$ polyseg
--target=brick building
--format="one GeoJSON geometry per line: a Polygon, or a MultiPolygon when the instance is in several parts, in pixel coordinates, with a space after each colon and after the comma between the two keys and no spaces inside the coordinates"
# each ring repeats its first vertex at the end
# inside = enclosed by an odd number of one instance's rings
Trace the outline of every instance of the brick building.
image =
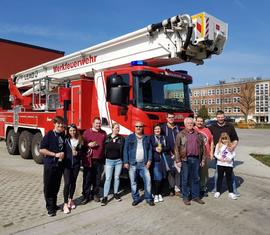
{"type": "Polygon", "coordinates": [[[24,43],[3,39],[0,38],[0,108],[8,108],[8,99],[9,95],[8,84],[7,79],[13,74],[35,66],[48,61],[64,56],[64,52],[41,47],[24,43]]]}
{"type": "Polygon", "coordinates": [[[229,82],[221,81],[215,85],[210,85],[192,88],[191,91],[191,107],[195,114],[196,114],[203,105],[207,108],[209,116],[214,117],[217,110],[223,110],[226,116],[236,120],[236,122],[240,120],[244,120],[244,115],[241,111],[241,109],[245,110],[244,102],[248,98],[251,108],[248,114],[248,119],[252,119],[258,122],[270,122],[270,111],[269,107],[270,103],[269,98],[269,93],[270,79],[266,80],[262,80],[261,78],[246,78],[240,80],[236,82],[229,82]]]}

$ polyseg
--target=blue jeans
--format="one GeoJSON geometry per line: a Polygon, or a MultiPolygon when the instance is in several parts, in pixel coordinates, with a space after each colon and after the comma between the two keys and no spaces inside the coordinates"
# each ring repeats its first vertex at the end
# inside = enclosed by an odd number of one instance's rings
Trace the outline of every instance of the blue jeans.
{"type": "Polygon", "coordinates": [[[151,201],[152,200],[151,187],[151,179],[149,171],[145,166],[146,165],[142,162],[143,163],[136,163],[136,165],[130,165],[129,168],[129,175],[131,186],[131,190],[133,201],[137,202],[140,201],[140,196],[137,185],[137,178],[139,174],[141,178],[142,177],[144,184],[144,197],[147,202],[151,201]]]}
{"type": "Polygon", "coordinates": [[[187,157],[187,161],[183,161],[182,164],[182,188],[183,200],[189,200],[190,196],[191,196],[192,199],[197,198],[199,198],[199,182],[200,178],[199,177],[199,173],[200,161],[198,157],[193,157],[189,156],[191,157],[187,157]]]}
{"type": "Polygon", "coordinates": [[[122,161],[121,159],[117,159],[113,160],[111,159],[106,159],[105,167],[105,171],[106,179],[104,185],[104,197],[107,197],[110,189],[113,172],[114,172],[114,194],[118,193],[119,186],[120,182],[119,178],[122,168],[122,161]]]}

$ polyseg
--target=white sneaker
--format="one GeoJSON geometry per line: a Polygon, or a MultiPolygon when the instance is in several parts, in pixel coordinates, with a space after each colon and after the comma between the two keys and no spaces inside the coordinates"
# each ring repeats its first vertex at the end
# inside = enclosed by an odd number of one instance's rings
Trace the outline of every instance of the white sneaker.
{"type": "Polygon", "coordinates": [[[215,198],[219,198],[220,196],[220,192],[215,192],[214,196],[215,198]]]}
{"type": "Polygon", "coordinates": [[[230,199],[235,200],[237,199],[237,196],[233,193],[229,193],[228,196],[230,199]]]}
{"type": "Polygon", "coordinates": [[[163,202],[164,201],[162,195],[158,195],[158,200],[159,202],[163,202]]]}
{"type": "Polygon", "coordinates": [[[159,198],[158,195],[155,195],[154,198],[154,203],[158,203],[159,202],[159,198]]]}
{"type": "Polygon", "coordinates": [[[70,212],[70,210],[67,205],[65,207],[64,205],[63,212],[65,214],[69,214],[70,212]]]}

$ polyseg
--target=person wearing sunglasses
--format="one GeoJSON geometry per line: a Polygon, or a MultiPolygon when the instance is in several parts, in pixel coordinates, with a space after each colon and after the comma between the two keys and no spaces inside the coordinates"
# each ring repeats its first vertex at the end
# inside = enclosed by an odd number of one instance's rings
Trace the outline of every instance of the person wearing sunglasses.
{"type": "Polygon", "coordinates": [[[155,205],[153,201],[151,190],[151,179],[149,169],[151,165],[152,159],[152,148],[150,142],[150,138],[143,134],[143,123],[140,121],[135,121],[135,132],[127,137],[124,147],[124,167],[129,170],[129,176],[130,180],[132,197],[133,199],[132,206],[136,206],[141,202],[139,193],[137,185],[137,178],[138,174],[143,180],[144,184],[144,197],[147,203],[151,206],[155,205]]]}

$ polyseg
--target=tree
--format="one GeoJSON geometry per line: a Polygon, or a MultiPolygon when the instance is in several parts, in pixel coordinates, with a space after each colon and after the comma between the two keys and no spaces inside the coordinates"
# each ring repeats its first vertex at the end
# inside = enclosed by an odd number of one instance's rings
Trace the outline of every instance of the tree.
{"type": "Polygon", "coordinates": [[[202,106],[198,111],[198,112],[197,116],[202,117],[205,121],[205,119],[209,119],[208,111],[206,107],[204,106],[206,105],[202,105],[202,106]]]}
{"type": "Polygon", "coordinates": [[[251,110],[253,110],[255,107],[255,93],[254,84],[252,83],[245,83],[241,88],[241,92],[239,95],[240,99],[238,102],[240,105],[240,111],[244,114],[245,120],[247,123],[248,116],[251,110]]]}

